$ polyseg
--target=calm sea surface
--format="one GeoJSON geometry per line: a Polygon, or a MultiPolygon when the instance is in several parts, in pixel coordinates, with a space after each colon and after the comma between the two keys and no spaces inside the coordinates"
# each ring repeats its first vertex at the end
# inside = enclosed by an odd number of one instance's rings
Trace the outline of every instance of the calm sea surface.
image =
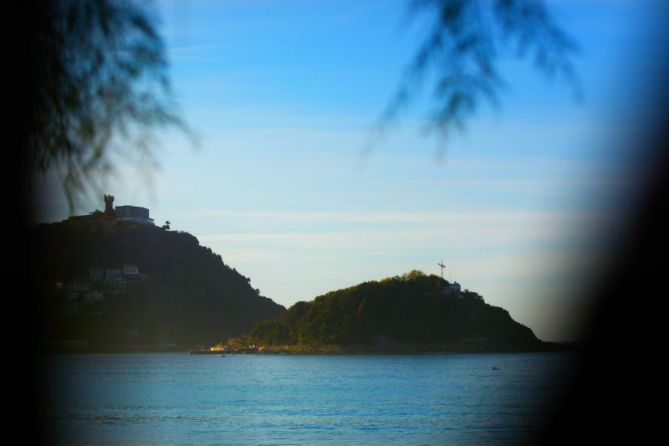
{"type": "Polygon", "coordinates": [[[48,408],[46,422],[58,442],[65,445],[204,445],[227,444],[233,445],[394,444],[514,444],[525,437],[551,410],[546,396],[558,390],[573,358],[567,353],[486,354],[456,354],[393,356],[369,356],[215,355],[159,354],[57,355],[46,358],[51,385],[45,399],[48,408]]]}

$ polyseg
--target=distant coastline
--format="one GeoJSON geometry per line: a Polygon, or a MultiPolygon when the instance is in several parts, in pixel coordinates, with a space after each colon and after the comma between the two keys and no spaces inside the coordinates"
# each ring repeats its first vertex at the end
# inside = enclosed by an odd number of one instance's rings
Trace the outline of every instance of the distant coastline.
{"type": "Polygon", "coordinates": [[[43,329],[36,349],[49,353],[109,353],[182,352],[199,349],[196,353],[283,354],[407,354],[465,352],[522,352],[565,350],[568,346],[540,341],[531,329],[514,320],[506,309],[488,304],[481,295],[443,277],[417,270],[328,292],[307,302],[297,302],[287,309],[264,296],[250,285],[252,281],[224,263],[221,257],[199,243],[191,234],[153,225],[147,208],[128,206],[113,210],[113,196],[105,195],[105,209],[57,223],[35,226],[31,251],[40,280],[36,287],[43,329]],[[122,220],[127,213],[136,220],[122,220]]]}
{"type": "MultiPolygon", "coordinates": [[[[381,355],[386,354],[395,355],[436,354],[465,353],[515,353],[577,351],[582,346],[577,342],[545,342],[532,348],[504,348],[500,349],[482,348],[430,345],[406,345],[393,348],[382,348],[372,345],[358,345],[340,346],[336,345],[316,346],[291,345],[271,346],[265,346],[255,349],[217,350],[211,354],[234,355],[240,354],[271,355],[285,354],[296,355],[381,355]]],[[[40,350],[40,354],[116,354],[139,353],[181,353],[188,354],[191,348],[175,345],[104,346],[63,345],[46,347],[40,350]]]]}
{"type": "Polygon", "coordinates": [[[318,346],[296,345],[283,345],[261,346],[257,348],[237,349],[227,349],[219,352],[226,354],[320,354],[329,355],[368,354],[372,355],[381,354],[405,354],[409,355],[418,354],[463,353],[507,353],[564,351],[569,350],[577,350],[580,345],[576,343],[559,343],[541,342],[532,346],[497,346],[478,344],[471,342],[461,342],[446,344],[402,344],[391,347],[364,344],[356,345],[326,345],[318,346]]]}
{"type": "Polygon", "coordinates": [[[36,353],[43,354],[103,354],[107,353],[111,354],[126,353],[170,353],[187,352],[188,349],[179,345],[131,345],[91,346],[84,343],[57,343],[44,346],[38,349],[36,353]]]}

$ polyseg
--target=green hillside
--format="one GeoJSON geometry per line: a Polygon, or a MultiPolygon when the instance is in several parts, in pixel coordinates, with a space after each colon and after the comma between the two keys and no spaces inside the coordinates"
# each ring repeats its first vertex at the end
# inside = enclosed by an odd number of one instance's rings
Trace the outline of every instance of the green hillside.
{"type": "Polygon", "coordinates": [[[459,350],[492,351],[541,349],[546,345],[538,340],[530,329],[513,320],[506,310],[486,304],[479,294],[469,291],[460,291],[438,276],[413,271],[407,274],[378,281],[367,282],[348,288],[327,293],[309,302],[298,302],[276,319],[258,324],[252,331],[252,339],[259,344],[270,346],[336,346],[367,349],[407,350],[459,350]]]}
{"type": "Polygon", "coordinates": [[[285,309],[262,295],[251,286],[249,279],[224,263],[220,256],[200,245],[195,237],[185,232],[172,231],[151,225],[121,223],[98,214],[88,218],[70,219],[60,223],[39,225],[33,229],[31,240],[32,277],[36,278],[36,304],[43,318],[44,332],[38,336],[40,342],[62,343],[67,342],[95,347],[104,347],[173,344],[183,347],[198,343],[211,343],[224,337],[245,334],[260,321],[278,316],[285,309]]]}

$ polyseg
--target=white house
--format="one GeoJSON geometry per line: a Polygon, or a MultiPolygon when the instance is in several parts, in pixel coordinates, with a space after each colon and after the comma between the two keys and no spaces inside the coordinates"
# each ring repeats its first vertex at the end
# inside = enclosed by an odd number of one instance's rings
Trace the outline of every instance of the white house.
{"type": "Polygon", "coordinates": [[[458,282],[454,282],[444,287],[443,291],[442,289],[442,294],[448,295],[453,294],[460,295],[458,296],[462,298],[461,291],[461,286],[458,282]]]}
{"type": "Polygon", "coordinates": [[[104,301],[104,295],[102,292],[96,291],[90,291],[86,293],[85,298],[85,302],[90,303],[95,303],[104,301]]]}
{"type": "Polygon", "coordinates": [[[105,273],[105,279],[108,281],[112,281],[113,278],[120,277],[122,274],[122,269],[120,268],[106,268],[105,273]]]}
{"type": "Polygon", "coordinates": [[[139,274],[139,269],[137,265],[131,264],[124,264],[122,268],[122,272],[124,276],[138,276],[139,274]]]}

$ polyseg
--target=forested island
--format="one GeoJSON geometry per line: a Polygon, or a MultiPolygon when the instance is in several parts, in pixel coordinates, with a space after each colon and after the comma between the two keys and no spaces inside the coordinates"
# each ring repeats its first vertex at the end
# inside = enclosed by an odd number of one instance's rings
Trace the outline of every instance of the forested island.
{"type": "Polygon", "coordinates": [[[479,294],[466,290],[435,275],[428,275],[415,270],[403,275],[368,282],[322,295],[309,302],[298,302],[273,320],[264,321],[255,326],[248,337],[231,339],[216,346],[221,351],[279,353],[361,353],[384,352],[407,353],[422,352],[531,351],[556,349],[555,345],[540,341],[529,328],[513,320],[506,310],[487,304],[479,294]]]}

